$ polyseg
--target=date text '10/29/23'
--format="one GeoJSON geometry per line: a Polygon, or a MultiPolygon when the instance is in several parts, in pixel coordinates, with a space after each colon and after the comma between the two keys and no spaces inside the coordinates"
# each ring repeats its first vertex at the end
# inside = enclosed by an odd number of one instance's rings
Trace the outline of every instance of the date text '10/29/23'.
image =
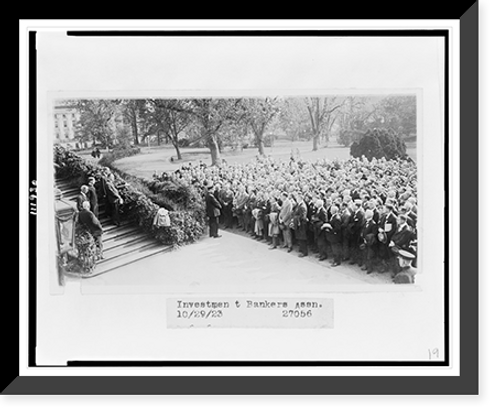
{"type": "Polygon", "coordinates": [[[191,299],[187,300],[167,299],[167,328],[173,328],[205,327],[239,328],[333,328],[333,299],[237,299],[221,299],[205,300],[191,299]]]}

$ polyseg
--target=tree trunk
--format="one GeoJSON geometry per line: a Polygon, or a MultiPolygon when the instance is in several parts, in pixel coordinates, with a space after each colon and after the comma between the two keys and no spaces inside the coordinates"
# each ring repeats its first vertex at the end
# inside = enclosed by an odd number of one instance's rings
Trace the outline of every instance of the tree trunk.
{"type": "Polygon", "coordinates": [[[212,166],[220,166],[221,164],[221,160],[220,151],[216,138],[212,135],[208,140],[210,152],[211,154],[212,166]]]}
{"type": "Polygon", "coordinates": [[[179,147],[177,142],[175,142],[177,141],[173,142],[173,144],[177,154],[177,158],[178,160],[182,160],[182,155],[181,155],[179,147]]]}
{"type": "Polygon", "coordinates": [[[313,151],[317,151],[318,150],[319,140],[320,135],[319,131],[315,132],[314,131],[313,140],[313,151]]]}
{"type": "Polygon", "coordinates": [[[139,138],[137,122],[135,115],[134,116],[132,124],[132,127],[134,139],[134,143],[136,146],[139,145],[139,138]]]}
{"type": "Polygon", "coordinates": [[[265,156],[265,152],[263,140],[263,134],[259,132],[256,132],[255,134],[255,138],[256,144],[258,148],[258,151],[260,155],[265,156]]]}

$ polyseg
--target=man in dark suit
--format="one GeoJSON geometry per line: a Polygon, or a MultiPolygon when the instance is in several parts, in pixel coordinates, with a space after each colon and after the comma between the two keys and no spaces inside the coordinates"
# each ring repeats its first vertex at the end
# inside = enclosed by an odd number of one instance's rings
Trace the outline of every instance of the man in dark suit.
{"type": "Polygon", "coordinates": [[[292,251],[293,244],[292,237],[292,231],[290,227],[292,221],[293,211],[294,204],[291,197],[289,196],[287,192],[282,192],[281,197],[282,205],[279,214],[278,219],[281,230],[282,228],[283,240],[283,248],[288,248],[288,252],[292,251]]]}
{"type": "Polygon", "coordinates": [[[294,209],[293,214],[293,220],[295,227],[295,236],[299,244],[299,257],[304,257],[308,255],[307,235],[308,227],[308,211],[307,206],[304,200],[302,193],[297,192],[293,195],[297,204],[294,209]]]}
{"type": "Polygon", "coordinates": [[[319,260],[322,261],[327,259],[327,243],[324,232],[322,232],[322,228],[323,224],[327,223],[328,219],[327,211],[324,206],[324,201],[321,199],[317,199],[314,208],[315,210],[314,215],[311,216],[311,224],[313,231],[314,238],[314,242],[317,246],[319,255],[319,260]]]}
{"type": "Polygon", "coordinates": [[[78,211],[80,211],[84,208],[82,206],[84,201],[89,201],[88,194],[88,186],[86,185],[82,185],[80,189],[80,193],[79,194],[76,198],[76,202],[78,211]]]}
{"type": "Polygon", "coordinates": [[[397,229],[397,218],[394,212],[395,211],[395,207],[391,201],[386,201],[384,208],[384,212],[381,216],[379,222],[379,235],[382,239],[378,237],[379,241],[378,247],[378,258],[382,267],[381,271],[383,272],[387,271],[388,264],[391,258],[391,251],[389,245],[393,236],[397,229]]]}
{"type": "Polygon", "coordinates": [[[208,217],[209,221],[209,236],[212,237],[217,238],[221,237],[218,232],[219,224],[219,219],[221,212],[222,207],[220,203],[217,199],[214,194],[214,186],[212,182],[208,182],[206,188],[207,186],[207,191],[205,196],[206,206],[206,213],[208,217]]]}
{"type": "Polygon", "coordinates": [[[89,203],[90,201],[90,209],[94,214],[98,218],[99,208],[97,193],[95,186],[96,181],[94,177],[89,177],[88,182],[88,192],[87,192],[89,203]]]}
{"type": "Polygon", "coordinates": [[[401,249],[408,251],[410,250],[410,246],[415,237],[414,231],[409,227],[408,223],[408,219],[406,215],[400,214],[397,218],[397,223],[398,227],[396,231],[392,236],[390,246],[395,247],[397,251],[401,249]]]}
{"type": "Polygon", "coordinates": [[[364,247],[363,265],[362,270],[366,270],[368,274],[372,274],[374,267],[374,260],[376,249],[377,235],[378,231],[378,227],[377,223],[373,220],[373,211],[367,210],[365,213],[365,224],[362,231],[362,243],[364,247]]]}
{"type": "Polygon", "coordinates": [[[123,203],[123,200],[120,195],[119,192],[114,183],[115,178],[113,174],[109,174],[107,178],[105,183],[106,189],[107,200],[109,207],[109,215],[111,216],[112,220],[115,225],[121,225],[120,212],[120,207],[123,203]]]}
{"type": "Polygon", "coordinates": [[[332,253],[333,258],[332,263],[333,268],[334,267],[342,264],[342,221],[339,209],[339,207],[335,205],[332,205],[329,211],[329,221],[322,225],[322,233],[324,233],[327,242],[330,246],[332,253]]]}
{"type": "Polygon", "coordinates": [[[233,200],[235,196],[233,191],[229,187],[226,183],[221,190],[220,199],[221,204],[222,202],[222,216],[224,224],[224,227],[232,229],[234,224],[233,209],[233,200]]]}
{"type": "Polygon", "coordinates": [[[362,234],[363,228],[365,224],[365,216],[364,211],[362,207],[362,201],[358,199],[354,203],[354,212],[352,216],[352,223],[351,227],[352,231],[351,259],[350,264],[355,264],[362,265],[362,254],[360,248],[359,248],[362,242],[362,234]]]}
{"type": "Polygon", "coordinates": [[[85,228],[91,233],[94,238],[98,251],[98,258],[101,259],[103,258],[103,246],[102,239],[103,229],[101,224],[97,218],[90,209],[90,202],[85,200],[82,204],[82,209],[78,215],[78,220],[82,225],[85,228]]]}
{"type": "Polygon", "coordinates": [[[398,259],[398,252],[402,250],[405,251],[411,251],[411,246],[416,237],[415,233],[412,230],[407,223],[407,218],[405,214],[400,214],[397,218],[398,227],[396,231],[393,235],[389,244],[391,254],[389,262],[389,266],[393,276],[397,274],[400,270],[398,259]]]}
{"type": "Polygon", "coordinates": [[[350,251],[352,236],[352,232],[351,221],[352,213],[347,203],[342,203],[340,212],[341,220],[341,234],[342,256],[342,260],[346,261],[346,260],[350,259],[350,251]]]}

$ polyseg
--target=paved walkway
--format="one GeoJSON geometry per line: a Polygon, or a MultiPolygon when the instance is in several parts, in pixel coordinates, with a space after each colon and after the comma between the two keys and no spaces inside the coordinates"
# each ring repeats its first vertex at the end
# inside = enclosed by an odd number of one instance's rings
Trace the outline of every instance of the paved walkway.
{"type": "Polygon", "coordinates": [[[221,230],[222,238],[216,239],[205,237],[193,244],[168,252],[162,253],[96,277],[81,280],[82,293],[202,293],[269,292],[274,293],[299,292],[323,292],[336,289],[340,286],[349,287],[356,285],[356,289],[364,287],[389,283],[388,276],[375,273],[368,275],[356,266],[344,265],[332,268],[329,262],[319,262],[315,256],[299,258],[297,250],[289,254],[285,249],[269,250],[268,244],[234,233],[221,230]]]}

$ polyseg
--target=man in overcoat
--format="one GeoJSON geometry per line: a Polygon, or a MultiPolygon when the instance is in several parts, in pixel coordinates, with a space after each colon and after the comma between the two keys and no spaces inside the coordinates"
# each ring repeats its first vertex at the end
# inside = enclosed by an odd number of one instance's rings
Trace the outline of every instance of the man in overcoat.
{"type": "Polygon", "coordinates": [[[97,192],[95,186],[96,181],[94,177],[89,177],[88,182],[88,192],[87,192],[89,203],[90,201],[90,209],[94,214],[97,218],[98,216],[99,210],[99,206],[97,192]]]}
{"type": "Polygon", "coordinates": [[[281,197],[282,202],[282,206],[280,211],[278,220],[280,227],[282,231],[284,241],[283,246],[284,248],[288,248],[288,252],[292,251],[293,244],[292,237],[292,232],[290,226],[292,218],[293,208],[293,203],[287,192],[282,192],[281,197]]]}
{"type": "Polygon", "coordinates": [[[362,201],[358,199],[354,203],[354,212],[351,218],[352,240],[351,249],[350,257],[351,255],[351,265],[356,263],[361,266],[362,264],[362,254],[360,248],[361,243],[362,245],[362,234],[363,228],[365,224],[365,216],[364,211],[362,207],[362,201]]]}
{"type": "Polygon", "coordinates": [[[377,223],[373,220],[373,211],[367,210],[365,213],[365,223],[363,227],[362,234],[362,245],[364,246],[363,253],[363,265],[362,270],[366,270],[368,274],[372,274],[374,267],[374,259],[376,250],[378,227],[377,223]]]}
{"type": "Polygon", "coordinates": [[[208,217],[209,223],[209,236],[215,238],[221,237],[218,232],[219,224],[219,219],[221,212],[222,207],[220,203],[217,199],[214,194],[214,186],[212,182],[208,182],[206,187],[207,191],[205,196],[206,208],[206,213],[208,217]]]}
{"type": "Polygon", "coordinates": [[[115,225],[119,226],[121,225],[120,210],[120,206],[124,202],[114,182],[115,178],[111,172],[105,182],[107,202],[108,202],[109,215],[111,216],[112,220],[115,225]]]}
{"type": "Polygon", "coordinates": [[[90,202],[85,200],[82,204],[82,210],[78,214],[78,220],[92,235],[96,244],[98,250],[97,254],[99,259],[103,259],[103,246],[102,239],[103,229],[101,224],[97,218],[90,209],[90,202]]]}
{"type": "Polygon", "coordinates": [[[417,270],[411,264],[415,257],[413,254],[405,250],[399,250],[398,255],[399,268],[399,272],[393,277],[393,282],[396,284],[411,284],[415,283],[415,277],[417,270]]]}
{"type": "Polygon", "coordinates": [[[378,225],[379,231],[377,236],[379,243],[377,247],[378,251],[378,256],[377,256],[382,267],[382,272],[387,271],[392,254],[389,245],[393,236],[397,229],[397,218],[394,212],[395,211],[395,207],[391,201],[386,201],[384,207],[384,211],[380,218],[378,225]]]}
{"type": "Polygon", "coordinates": [[[389,264],[393,277],[400,270],[398,258],[398,252],[402,250],[407,251],[411,251],[411,246],[416,236],[412,229],[408,226],[407,222],[407,218],[405,214],[400,214],[397,218],[398,227],[396,231],[392,236],[389,244],[390,252],[390,257],[389,264]]]}
{"type": "Polygon", "coordinates": [[[342,257],[343,262],[350,259],[350,251],[352,236],[352,232],[351,221],[352,213],[347,203],[342,203],[341,208],[340,214],[341,218],[341,235],[342,257]]]}
{"type": "Polygon", "coordinates": [[[295,228],[295,236],[299,244],[299,257],[304,257],[308,255],[307,235],[308,227],[308,209],[301,192],[296,192],[294,196],[296,203],[293,213],[293,220],[295,228]]]}
{"type": "Polygon", "coordinates": [[[322,261],[327,259],[327,242],[325,234],[322,229],[323,224],[328,222],[327,212],[324,206],[324,201],[321,199],[317,199],[314,206],[315,210],[314,215],[311,216],[312,228],[313,226],[314,241],[317,246],[319,255],[319,260],[322,261]]]}
{"type": "Polygon", "coordinates": [[[88,189],[89,189],[87,185],[82,185],[80,189],[80,192],[76,198],[76,202],[78,211],[81,211],[83,208],[83,202],[85,201],[89,201],[88,194],[88,189]]]}
{"type": "Polygon", "coordinates": [[[331,249],[333,258],[332,261],[332,266],[335,267],[342,264],[342,219],[340,213],[339,207],[335,205],[332,205],[329,211],[329,221],[322,225],[322,233],[325,237],[327,242],[331,249]]]}

